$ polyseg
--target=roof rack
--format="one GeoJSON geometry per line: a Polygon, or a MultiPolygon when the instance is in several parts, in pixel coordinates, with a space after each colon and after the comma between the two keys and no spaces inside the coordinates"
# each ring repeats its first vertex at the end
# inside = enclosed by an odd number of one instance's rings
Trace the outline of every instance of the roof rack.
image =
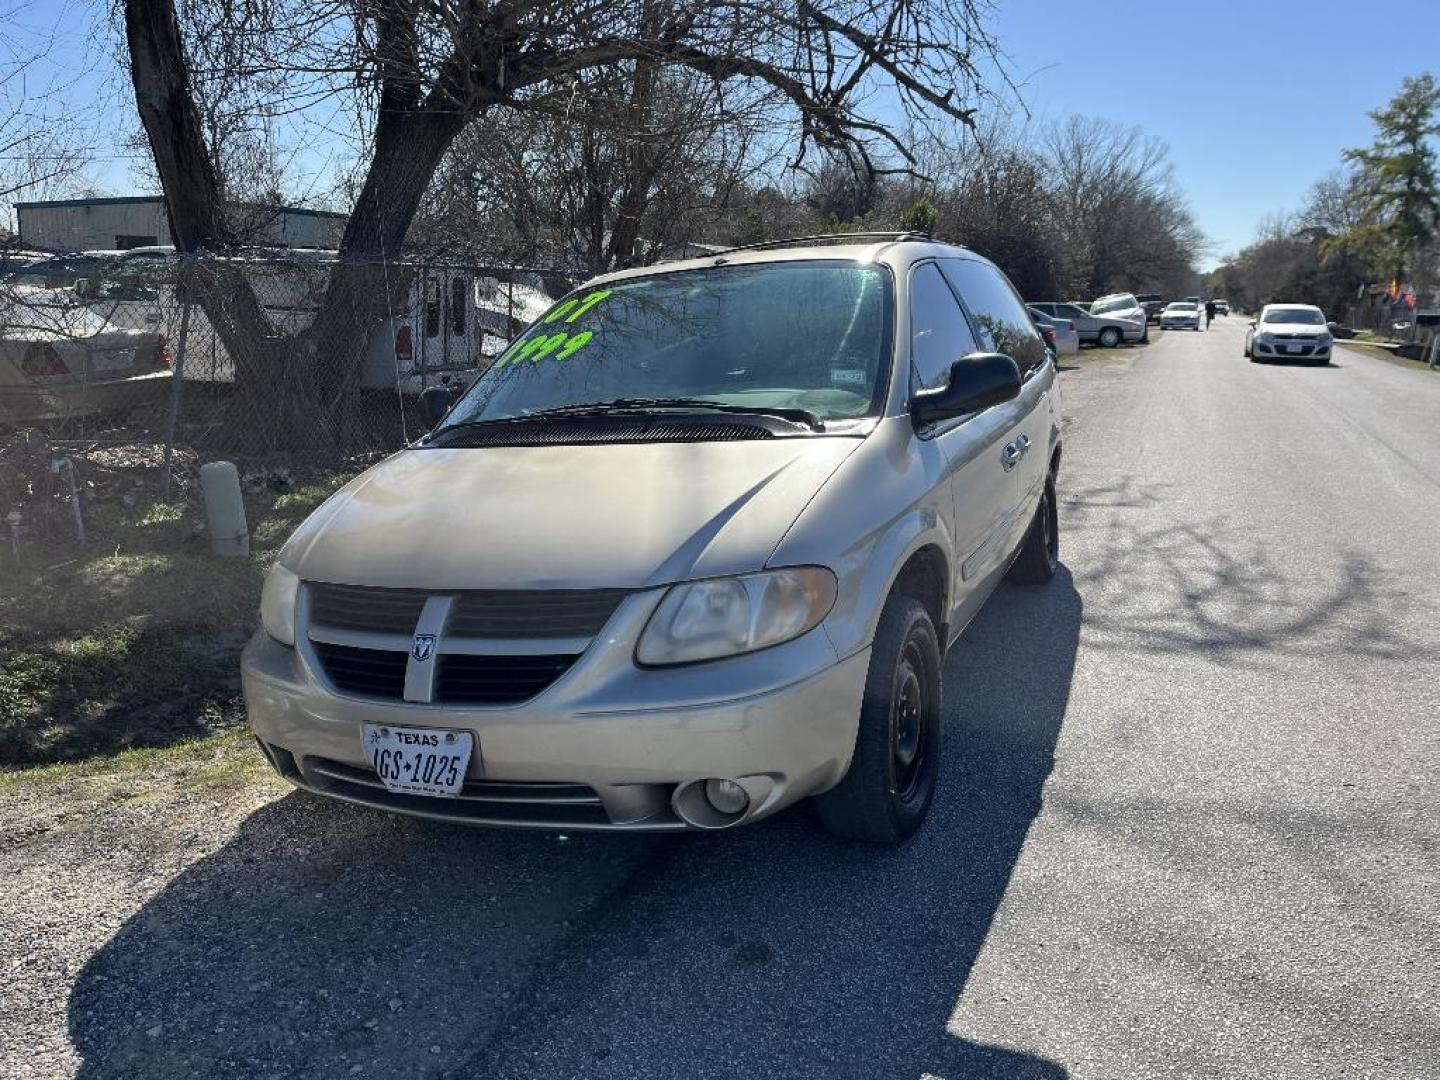
{"type": "Polygon", "coordinates": [[[736,246],[708,253],[701,258],[718,257],[741,251],[751,251],[826,243],[851,243],[866,239],[878,241],[930,241],[934,238],[928,233],[916,231],[857,231],[859,232],[822,234],[783,238],[736,246]]]}

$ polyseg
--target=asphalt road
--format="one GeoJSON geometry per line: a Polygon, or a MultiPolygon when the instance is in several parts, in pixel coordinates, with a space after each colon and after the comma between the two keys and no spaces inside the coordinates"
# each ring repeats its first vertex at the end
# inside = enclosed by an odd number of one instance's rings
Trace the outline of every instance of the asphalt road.
{"type": "Polygon", "coordinates": [[[938,806],[923,832],[899,851],[856,850],[822,836],[803,812],[749,831],[668,842],[549,965],[504,1033],[457,1071],[465,1077],[940,1077],[1440,1077],[1440,733],[1440,377],[1342,351],[1328,369],[1252,365],[1240,357],[1244,320],[1230,316],[1202,334],[1177,332],[1063,376],[1070,422],[1063,482],[1063,574],[1043,589],[1002,588],[948,659],[947,762],[938,806]]]}
{"type": "Polygon", "coordinates": [[[1044,588],[1002,587],[947,659],[946,763],[937,804],[924,830],[900,849],[864,849],[828,838],[802,808],[756,828],[703,837],[555,836],[477,831],[393,819],[270,788],[243,788],[230,802],[144,803],[18,842],[0,871],[31,898],[0,977],[17,1052],[1,1076],[580,1078],[872,1078],[1440,1077],[1440,550],[1440,376],[1341,351],[1327,369],[1251,365],[1240,357],[1244,320],[1230,316],[1206,333],[1168,332],[1148,347],[1087,354],[1062,377],[1068,428],[1062,486],[1062,574],[1044,588]]]}

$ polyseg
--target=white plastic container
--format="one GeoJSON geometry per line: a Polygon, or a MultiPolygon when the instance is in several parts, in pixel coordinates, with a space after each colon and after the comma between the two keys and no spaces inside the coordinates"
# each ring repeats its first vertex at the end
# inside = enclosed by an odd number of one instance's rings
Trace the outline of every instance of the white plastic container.
{"type": "Polygon", "coordinates": [[[205,464],[199,470],[207,524],[213,554],[222,557],[249,557],[248,530],[237,469],[233,463],[220,461],[205,464]]]}

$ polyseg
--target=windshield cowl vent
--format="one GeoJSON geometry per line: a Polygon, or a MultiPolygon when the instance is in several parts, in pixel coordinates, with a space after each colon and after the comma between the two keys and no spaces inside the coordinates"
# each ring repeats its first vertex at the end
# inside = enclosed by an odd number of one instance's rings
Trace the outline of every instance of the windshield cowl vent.
{"type": "Polygon", "coordinates": [[[760,423],[737,422],[730,419],[692,419],[639,417],[541,419],[533,422],[505,423],[461,430],[439,436],[427,445],[439,448],[473,448],[578,444],[748,441],[775,438],[774,432],[760,423]]]}

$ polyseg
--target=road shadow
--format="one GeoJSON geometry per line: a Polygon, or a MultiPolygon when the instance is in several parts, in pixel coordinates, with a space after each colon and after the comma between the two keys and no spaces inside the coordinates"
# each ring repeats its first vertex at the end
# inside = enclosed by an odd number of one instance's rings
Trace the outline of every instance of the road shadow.
{"type": "MultiPolygon", "coordinates": [[[[69,1028],[83,1078],[437,1076],[652,1076],[919,1077],[1060,1080],[1065,1069],[1033,1055],[965,1038],[952,1020],[1040,805],[1070,690],[1083,609],[1067,570],[1047,587],[1002,587],[948,656],[945,765],[936,805],[922,832],[893,850],[845,843],[824,834],[804,807],[750,830],[674,838],[491,832],[409,821],[293,793],[251,814],[228,843],[182,872],[126,923],[80,971],[69,1000],[69,1028]]],[[[1015,1000],[1015,1015],[1031,1015],[1038,1003],[1015,1000]]]]}
{"type": "Polygon", "coordinates": [[[1303,655],[1407,661],[1433,648],[1405,633],[1406,617],[1424,601],[1387,575],[1366,551],[1301,537],[1281,550],[1221,514],[1202,518],[1187,513],[1183,492],[1171,485],[1140,483],[1129,477],[1112,484],[1066,493],[1062,504],[1070,536],[1080,537],[1091,557],[1077,585],[1090,597],[1092,610],[1086,622],[1088,647],[1154,654],[1202,655],[1221,664],[1275,665],[1303,655]]]}
{"type": "MultiPolygon", "coordinates": [[[[673,840],[661,865],[567,950],[565,969],[536,987],[525,1023],[478,1054],[459,1074],[476,1080],[543,1075],[554,1077],[815,1077],[1062,1078],[1064,1067],[1027,1053],[967,1038],[953,1019],[1041,803],[1070,692],[1083,607],[1067,570],[1046,587],[1002,587],[947,657],[944,769],[936,803],[923,830],[899,848],[856,846],[823,834],[805,806],[754,830],[673,840]]],[[[1039,1003],[1016,998],[1006,1007],[1031,1018],[1039,1003]]]]}
{"type": "MultiPolygon", "coordinates": [[[[228,843],[188,867],[124,924],[79,972],[69,999],[68,1024],[83,1080],[134,1078],[348,1077],[356,1064],[370,1077],[431,1076],[486,1039],[540,956],[568,934],[587,909],[646,861],[657,842],[654,838],[489,831],[405,819],[293,792],[248,815],[228,843]]],[[[144,849],[144,839],[131,835],[126,845],[144,849]]],[[[142,861],[169,857],[146,852],[142,861]]]]}

